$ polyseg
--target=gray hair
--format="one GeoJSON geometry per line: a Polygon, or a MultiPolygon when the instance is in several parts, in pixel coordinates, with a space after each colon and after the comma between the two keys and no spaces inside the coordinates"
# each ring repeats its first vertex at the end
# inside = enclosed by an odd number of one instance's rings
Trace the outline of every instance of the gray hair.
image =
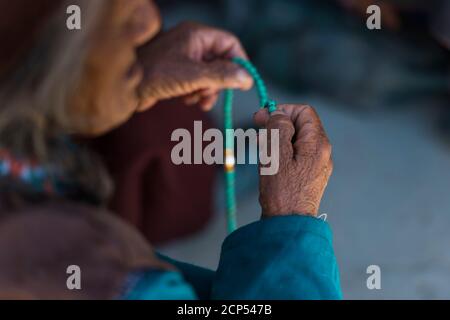
{"type": "Polygon", "coordinates": [[[10,78],[0,84],[0,148],[4,148],[15,154],[35,159],[45,166],[64,172],[68,175],[72,174],[75,182],[89,191],[96,192],[98,198],[105,198],[110,192],[110,184],[105,171],[94,156],[85,150],[67,153],[67,148],[61,146],[60,139],[67,134],[71,119],[67,115],[69,97],[74,94],[73,90],[80,81],[92,33],[97,25],[99,15],[104,12],[108,0],[67,0],[48,21],[36,45],[10,78]],[[82,30],[69,30],[66,25],[66,8],[74,3],[82,9],[82,30]]]}

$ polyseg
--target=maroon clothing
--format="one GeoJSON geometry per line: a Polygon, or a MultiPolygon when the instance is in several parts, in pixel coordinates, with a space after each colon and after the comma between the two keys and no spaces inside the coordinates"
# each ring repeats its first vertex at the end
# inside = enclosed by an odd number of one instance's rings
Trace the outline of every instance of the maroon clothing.
{"type": "Polygon", "coordinates": [[[174,129],[183,128],[190,130],[193,140],[193,131],[194,121],[198,120],[202,121],[204,131],[212,127],[212,122],[205,113],[196,108],[183,105],[176,100],[172,100],[159,104],[148,111],[137,114],[123,126],[92,142],[92,146],[95,151],[101,154],[110,172],[115,183],[115,191],[110,206],[111,210],[139,229],[151,243],[159,243],[192,233],[205,225],[212,213],[213,201],[213,187],[216,167],[207,165],[187,165],[175,166],[171,160],[171,149],[178,142],[171,142],[171,136],[174,129]]]}

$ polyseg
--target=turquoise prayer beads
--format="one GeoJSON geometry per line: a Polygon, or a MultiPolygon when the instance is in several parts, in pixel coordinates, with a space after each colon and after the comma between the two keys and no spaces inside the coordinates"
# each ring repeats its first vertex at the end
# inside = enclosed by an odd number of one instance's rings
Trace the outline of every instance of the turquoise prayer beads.
{"type": "MultiPolygon", "coordinates": [[[[224,95],[224,105],[223,109],[224,113],[225,149],[224,155],[225,183],[225,191],[226,213],[227,227],[229,234],[236,230],[237,226],[236,208],[237,204],[236,200],[235,181],[235,165],[234,142],[233,119],[233,89],[226,89],[224,95]]],[[[260,102],[260,108],[267,108],[270,113],[274,112],[277,108],[276,102],[272,100],[268,99],[268,95],[266,86],[260,75],[252,63],[241,58],[233,58],[232,61],[246,70],[253,78],[260,102]]]]}

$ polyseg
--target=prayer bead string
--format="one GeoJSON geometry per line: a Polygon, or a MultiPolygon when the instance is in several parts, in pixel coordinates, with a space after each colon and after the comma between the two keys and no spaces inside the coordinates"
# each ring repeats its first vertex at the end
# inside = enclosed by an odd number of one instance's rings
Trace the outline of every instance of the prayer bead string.
{"type": "MultiPolygon", "coordinates": [[[[225,158],[224,164],[225,174],[225,192],[226,212],[227,228],[229,233],[231,233],[237,229],[237,216],[236,218],[237,206],[235,184],[235,163],[236,165],[234,149],[233,112],[233,89],[226,89],[224,95],[224,119],[225,141],[225,150],[224,154],[225,158]]],[[[269,113],[276,111],[277,105],[275,101],[268,99],[267,87],[256,69],[251,62],[248,61],[241,58],[233,58],[232,61],[246,70],[251,76],[253,78],[260,102],[260,107],[268,109],[269,113]]]]}

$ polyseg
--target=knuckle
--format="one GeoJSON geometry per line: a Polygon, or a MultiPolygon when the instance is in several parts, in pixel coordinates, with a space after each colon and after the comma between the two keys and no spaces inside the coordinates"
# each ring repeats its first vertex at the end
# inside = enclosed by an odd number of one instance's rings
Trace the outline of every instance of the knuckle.
{"type": "Polygon", "coordinates": [[[235,41],[239,41],[238,40],[237,36],[236,36],[232,33],[228,31],[224,30],[220,30],[216,29],[219,34],[220,32],[220,35],[227,39],[235,41]]]}
{"type": "Polygon", "coordinates": [[[302,105],[301,108],[302,108],[301,112],[304,117],[311,119],[312,122],[319,125],[320,121],[319,117],[316,111],[312,106],[308,105],[302,105]]]}
{"type": "Polygon", "coordinates": [[[236,35],[232,34],[233,33],[226,32],[225,35],[229,38],[231,42],[240,47],[241,45],[241,43],[239,39],[236,35]]]}
{"type": "Polygon", "coordinates": [[[307,115],[311,115],[315,114],[315,111],[313,107],[309,105],[299,105],[299,108],[302,108],[303,112],[307,115]]]}
{"type": "Polygon", "coordinates": [[[330,159],[327,166],[329,175],[331,175],[334,169],[334,163],[333,159],[330,158],[330,159]]]}
{"type": "Polygon", "coordinates": [[[329,158],[331,156],[332,152],[332,145],[328,141],[324,141],[326,142],[322,143],[319,149],[319,150],[321,154],[324,158],[329,158]]]}

